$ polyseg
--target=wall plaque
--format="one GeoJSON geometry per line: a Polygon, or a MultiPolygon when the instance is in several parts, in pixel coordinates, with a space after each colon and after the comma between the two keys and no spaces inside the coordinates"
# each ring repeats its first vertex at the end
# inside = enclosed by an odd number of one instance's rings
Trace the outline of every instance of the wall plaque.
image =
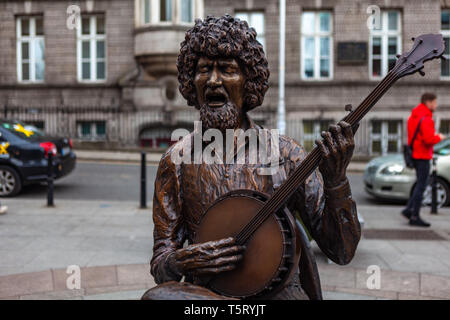
{"type": "Polygon", "coordinates": [[[338,42],[337,49],[337,63],[343,65],[350,64],[354,65],[357,64],[359,65],[367,63],[367,42],[338,42]]]}

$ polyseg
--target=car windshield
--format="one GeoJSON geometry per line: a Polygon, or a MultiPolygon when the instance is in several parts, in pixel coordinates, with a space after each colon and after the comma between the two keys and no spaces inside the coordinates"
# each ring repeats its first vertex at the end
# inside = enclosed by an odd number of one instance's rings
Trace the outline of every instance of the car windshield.
{"type": "Polygon", "coordinates": [[[1,125],[2,127],[12,133],[21,138],[31,139],[38,136],[42,136],[45,134],[44,133],[34,126],[29,124],[26,124],[22,122],[2,122],[1,125]]]}
{"type": "Polygon", "coordinates": [[[444,155],[449,155],[450,153],[450,138],[443,140],[435,145],[434,148],[434,152],[435,154],[444,155]]]}

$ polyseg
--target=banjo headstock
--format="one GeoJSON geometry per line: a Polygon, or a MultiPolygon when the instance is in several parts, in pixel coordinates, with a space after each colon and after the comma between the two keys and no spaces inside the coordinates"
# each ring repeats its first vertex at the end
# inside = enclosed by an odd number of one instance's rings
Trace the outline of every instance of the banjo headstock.
{"type": "Polygon", "coordinates": [[[441,34],[425,34],[413,39],[414,44],[411,50],[399,56],[397,61],[394,67],[391,71],[399,78],[418,72],[422,75],[424,75],[423,68],[426,61],[432,60],[438,58],[444,59],[443,55],[445,48],[443,37],[441,34]]]}

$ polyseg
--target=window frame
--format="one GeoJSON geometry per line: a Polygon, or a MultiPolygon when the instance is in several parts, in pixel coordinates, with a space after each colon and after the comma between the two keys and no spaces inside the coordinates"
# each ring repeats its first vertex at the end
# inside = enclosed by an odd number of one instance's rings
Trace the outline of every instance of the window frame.
{"type": "Polygon", "coordinates": [[[262,44],[265,51],[266,51],[266,21],[265,12],[262,10],[237,10],[234,12],[234,16],[242,20],[242,17],[237,16],[239,15],[243,16],[244,14],[246,17],[245,22],[246,20],[248,24],[251,28],[253,25],[252,20],[254,15],[258,14],[262,15],[263,21],[263,30],[262,34],[260,33],[257,34],[257,38],[256,39],[262,44]],[[262,38],[263,42],[261,43],[260,39],[261,40],[262,38]]]}
{"type": "Polygon", "coordinates": [[[332,119],[302,119],[301,122],[301,132],[300,139],[299,139],[301,144],[308,152],[312,150],[313,149],[309,150],[305,147],[305,141],[311,141],[312,143],[312,148],[314,148],[315,142],[315,140],[320,139],[322,135],[320,135],[323,130],[321,128],[322,123],[326,123],[327,128],[335,121],[332,119]],[[305,122],[308,122],[312,122],[312,133],[305,133],[305,122]]]}
{"type": "Polygon", "coordinates": [[[45,71],[46,67],[45,58],[45,33],[43,29],[43,35],[36,35],[36,18],[42,19],[42,23],[44,23],[44,17],[41,15],[34,16],[18,16],[16,19],[16,61],[17,77],[17,81],[22,84],[33,83],[45,83],[45,71]],[[43,75],[43,79],[36,79],[36,67],[35,46],[38,41],[42,41],[44,54],[43,55],[43,64],[44,68],[43,75]],[[22,22],[23,18],[29,20],[29,27],[30,31],[28,36],[22,36],[22,22]],[[29,79],[24,81],[23,76],[23,65],[24,60],[28,60],[29,68],[29,79]],[[28,59],[23,59],[22,50],[22,43],[28,43],[28,59]]]}
{"type": "MultiPolygon", "coordinates": [[[[450,42],[450,29],[448,30],[443,30],[442,27],[442,19],[441,22],[440,33],[442,34],[444,38],[448,38],[449,44],[450,42]]],[[[441,71],[440,73],[440,79],[442,80],[449,81],[450,79],[450,71],[448,76],[443,76],[441,71]]],[[[450,9],[446,8],[442,9],[441,10],[441,16],[443,12],[448,12],[450,16],[450,9]]],[[[448,54],[444,54],[443,56],[448,59],[450,60],[450,51],[448,54]]],[[[449,68],[450,69],[450,63],[449,65],[449,68]]]]}
{"type": "Polygon", "coordinates": [[[162,0],[139,0],[139,11],[140,9],[139,16],[140,21],[139,24],[140,26],[159,25],[174,25],[172,24],[191,26],[194,22],[196,16],[195,12],[196,6],[196,0],[191,0],[191,22],[181,21],[181,0],[172,0],[172,19],[169,21],[161,21],[160,16],[161,9],[160,2],[162,0]],[[149,4],[149,22],[145,22],[146,11],[145,13],[146,2],[150,3],[149,4]]]}
{"type": "Polygon", "coordinates": [[[391,37],[397,37],[397,50],[396,54],[401,54],[402,50],[402,10],[381,10],[381,19],[382,25],[380,30],[371,29],[369,35],[369,80],[379,80],[386,76],[389,71],[389,55],[388,51],[389,39],[391,37]],[[373,76],[373,37],[381,37],[381,76],[373,76]],[[395,12],[398,14],[397,25],[397,30],[391,32],[388,28],[389,21],[388,18],[389,12],[395,12]]]}
{"type": "Polygon", "coordinates": [[[78,139],[85,141],[98,141],[107,140],[107,122],[104,120],[81,120],[76,122],[77,135],[78,139]],[[82,132],[82,128],[83,124],[90,124],[90,134],[88,135],[83,135],[82,132]],[[100,122],[104,124],[105,133],[103,135],[99,135],[97,132],[97,126],[100,122]]]}
{"type": "Polygon", "coordinates": [[[301,13],[300,18],[300,75],[302,80],[307,81],[328,81],[333,80],[334,76],[334,39],[333,35],[334,31],[334,22],[333,11],[329,10],[306,10],[301,13]],[[314,58],[314,73],[313,77],[306,77],[305,74],[305,38],[314,38],[315,49],[314,58]],[[321,37],[328,37],[329,41],[329,77],[324,77],[320,76],[320,62],[321,58],[320,51],[320,41],[321,37]],[[304,32],[302,27],[303,21],[303,15],[306,13],[314,13],[314,31],[311,33],[304,32]],[[320,31],[320,13],[330,13],[330,19],[329,23],[330,29],[329,31],[320,31]]]}
{"type": "Polygon", "coordinates": [[[108,60],[107,47],[106,14],[90,14],[82,16],[78,19],[77,36],[77,80],[82,83],[103,83],[107,81],[108,77],[108,60]],[[82,43],[89,40],[90,56],[88,60],[90,63],[90,79],[83,79],[82,68],[83,61],[87,59],[82,57],[82,43]],[[97,62],[104,62],[105,66],[105,75],[104,79],[97,79],[97,62]],[[97,34],[97,17],[101,15],[103,16],[104,24],[104,34],[97,34]],[[89,35],[82,35],[82,19],[89,16],[89,35]],[[97,58],[97,41],[104,41],[104,58],[97,58]]]}
{"type": "Polygon", "coordinates": [[[399,119],[370,119],[369,136],[369,155],[374,156],[382,156],[401,152],[403,137],[403,120],[399,119]],[[389,133],[388,121],[393,121],[397,122],[397,133],[393,134],[389,133]],[[381,133],[373,133],[373,121],[377,121],[381,122],[381,133]],[[397,151],[391,152],[388,151],[388,147],[389,141],[397,141],[397,151]],[[381,153],[374,153],[373,148],[373,141],[380,141],[381,153]]]}
{"type": "Polygon", "coordinates": [[[446,135],[450,135],[450,118],[443,118],[439,119],[439,128],[438,132],[443,134],[446,135]],[[446,126],[446,128],[449,130],[445,132],[442,129],[444,122],[446,126]]]}

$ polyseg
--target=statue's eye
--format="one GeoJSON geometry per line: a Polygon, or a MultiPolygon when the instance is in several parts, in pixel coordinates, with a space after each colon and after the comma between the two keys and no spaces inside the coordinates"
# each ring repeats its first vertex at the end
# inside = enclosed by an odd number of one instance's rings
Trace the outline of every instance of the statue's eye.
{"type": "Polygon", "coordinates": [[[209,71],[209,70],[208,66],[204,65],[206,66],[199,66],[198,71],[198,72],[205,73],[209,71]]]}
{"type": "Polygon", "coordinates": [[[230,74],[235,72],[235,68],[231,66],[227,66],[223,68],[223,71],[226,73],[230,73],[230,74]]]}

